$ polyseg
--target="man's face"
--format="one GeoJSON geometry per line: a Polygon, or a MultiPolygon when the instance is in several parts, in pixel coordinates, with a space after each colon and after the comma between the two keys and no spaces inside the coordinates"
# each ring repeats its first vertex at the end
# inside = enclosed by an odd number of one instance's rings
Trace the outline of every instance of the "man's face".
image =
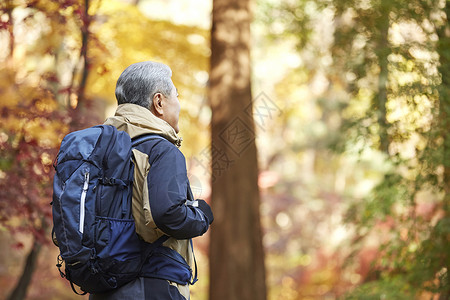
{"type": "Polygon", "coordinates": [[[178,99],[178,94],[177,90],[174,85],[170,95],[167,97],[163,96],[163,106],[164,112],[162,118],[164,120],[178,133],[179,131],[179,125],[178,125],[180,109],[180,103],[178,99]]]}

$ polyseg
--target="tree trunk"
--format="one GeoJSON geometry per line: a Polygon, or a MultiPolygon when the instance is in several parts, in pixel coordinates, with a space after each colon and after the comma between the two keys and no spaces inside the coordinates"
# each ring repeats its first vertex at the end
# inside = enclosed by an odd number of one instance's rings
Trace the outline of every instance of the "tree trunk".
{"type": "Polygon", "coordinates": [[[89,68],[88,51],[89,27],[90,23],[90,17],[88,12],[89,8],[89,0],[84,0],[84,12],[82,20],[83,21],[83,25],[81,29],[82,44],[80,52],[80,58],[83,61],[83,65],[81,73],[81,78],[78,90],[78,97],[79,105],[82,104],[85,98],[85,91],[87,80],[89,68]]]}
{"type": "MultiPolygon", "coordinates": [[[[76,90],[77,103],[75,107],[71,107],[69,99],[69,105],[68,107],[71,113],[72,119],[70,126],[72,131],[81,129],[86,122],[86,111],[88,106],[86,97],[85,92],[89,70],[88,46],[89,38],[89,29],[91,18],[88,12],[89,8],[90,0],[84,0],[84,10],[81,16],[82,25],[81,30],[81,40],[82,42],[80,50],[80,54],[79,58],[82,63],[81,76],[80,81],[76,90]]],[[[75,71],[72,79],[71,90],[74,83],[73,81],[75,77],[75,71]]]]}
{"type": "Polygon", "coordinates": [[[209,98],[212,111],[211,133],[212,137],[211,153],[212,157],[212,206],[215,216],[215,220],[211,228],[210,253],[210,300],[266,300],[265,270],[259,209],[260,201],[259,191],[257,183],[258,175],[257,157],[252,109],[250,51],[250,31],[251,13],[249,0],[213,0],[213,18],[211,36],[211,62],[209,98]]]}
{"type": "Polygon", "coordinates": [[[9,37],[9,46],[8,44],[9,52],[9,57],[11,62],[12,62],[14,53],[15,42],[14,31],[14,24],[13,19],[12,12],[14,8],[14,4],[13,4],[12,0],[6,0],[5,7],[6,5],[6,13],[8,17],[7,26],[8,33],[9,37]]]}
{"type": "MultiPolygon", "coordinates": [[[[448,226],[450,218],[450,134],[449,130],[450,122],[450,54],[450,27],[447,21],[444,25],[437,30],[439,38],[438,47],[438,52],[440,56],[440,65],[439,70],[442,80],[439,91],[440,126],[441,132],[441,136],[443,140],[443,162],[442,162],[444,169],[443,183],[445,195],[443,205],[444,212],[445,214],[441,221],[446,226],[448,226]]],[[[447,280],[441,284],[444,288],[440,299],[450,299],[450,278],[449,274],[450,270],[450,256],[448,251],[445,252],[443,264],[446,268],[447,276],[441,276],[447,280]]],[[[450,249],[450,244],[448,232],[447,230],[446,232],[440,233],[445,244],[443,249],[450,249]]],[[[445,7],[445,11],[448,21],[450,17],[450,8],[448,0],[445,7]]]]}
{"type": "Polygon", "coordinates": [[[31,249],[27,257],[23,271],[21,276],[16,286],[8,298],[8,300],[21,300],[25,299],[27,291],[37,264],[38,258],[41,248],[41,244],[35,240],[31,249]]]}

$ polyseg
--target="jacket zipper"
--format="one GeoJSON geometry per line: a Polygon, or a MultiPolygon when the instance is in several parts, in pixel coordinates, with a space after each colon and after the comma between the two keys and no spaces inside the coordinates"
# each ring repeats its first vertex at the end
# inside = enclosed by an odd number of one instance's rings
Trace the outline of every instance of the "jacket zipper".
{"type": "Polygon", "coordinates": [[[80,233],[83,233],[84,229],[85,209],[85,203],[86,195],[88,190],[89,180],[89,172],[86,172],[85,175],[84,183],[80,201],[80,212],[79,229],[80,233]]]}

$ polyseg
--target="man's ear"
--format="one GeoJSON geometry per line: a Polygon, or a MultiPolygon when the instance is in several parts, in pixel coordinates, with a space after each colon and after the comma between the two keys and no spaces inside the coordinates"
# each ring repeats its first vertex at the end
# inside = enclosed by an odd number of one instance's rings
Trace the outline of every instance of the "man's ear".
{"type": "Polygon", "coordinates": [[[157,116],[162,115],[163,115],[163,96],[161,93],[157,93],[153,96],[152,103],[152,107],[157,116]]]}

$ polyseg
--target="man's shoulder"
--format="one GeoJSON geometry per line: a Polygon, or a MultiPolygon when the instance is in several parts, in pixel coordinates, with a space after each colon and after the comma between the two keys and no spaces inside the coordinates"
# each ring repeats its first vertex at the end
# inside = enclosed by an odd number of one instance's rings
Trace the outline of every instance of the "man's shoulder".
{"type": "Polygon", "coordinates": [[[155,135],[151,137],[150,136],[149,140],[143,143],[144,149],[148,150],[148,152],[152,152],[156,154],[166,154],[170,156],[184,157],[183,153],[180,151],[178,147],[164,137],[157,135],[155,135]]]}

